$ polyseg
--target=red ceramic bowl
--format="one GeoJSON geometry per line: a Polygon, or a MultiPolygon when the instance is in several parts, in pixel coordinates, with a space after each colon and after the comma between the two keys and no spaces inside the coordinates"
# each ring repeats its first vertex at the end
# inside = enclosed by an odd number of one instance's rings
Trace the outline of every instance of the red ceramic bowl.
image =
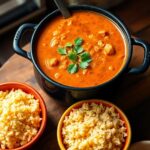
{"type": "MultiPolygon", "coordinates": [[[[23,83],[17,82],[10,82],[6,83],[1,83],[0,86],[0,91],[4,91],[8,90],[8,91],[12,89],[22,89],[24,92],[34,95],[35,99],[38,99],[40,104],[41,112],[41,116],[42,120],[41,122],[41,126],[38,132],[34,138],[33,136],[33,139],[31,141],[24,145],[20,147],[12,149],[10,150],[25,150],[29,148],[39,139],[43,132],[46,126],[47,117],[47,113],[45,104],[43,99],[40,95],[35,89],[28,85],[23,83]]],[[[8,148],[7,150],[9,150],[8,148]]]]}
{"type": "Polygon", "coordinates": [[[66,150],[66,149],[63,143],[63,138],[61,133],[63,125],[63,121],[65,117],[65,116],[69,115],[69,114],[72,110],[73,109],[77,109],[81,107],[83,103],[87,103],[92,104],[90,103],[102,104],[104,106],[110,107],[114,107],[116,112],[119,114],[121,121],[122,119],[125,123],[125,126],[127,130],[127,135],[126,140],[122,149],[123,150],[128,150],[130,144],[131,138],[131,129],[130,124],[125,114],[115,105],[109,102],[102,100],[97,100],[94,99],[90,100],[84,100],[76,103],[69,107],[63,114],[59,122],[57,129],[57,139],[59,146],[61,150],[66,150]]]}

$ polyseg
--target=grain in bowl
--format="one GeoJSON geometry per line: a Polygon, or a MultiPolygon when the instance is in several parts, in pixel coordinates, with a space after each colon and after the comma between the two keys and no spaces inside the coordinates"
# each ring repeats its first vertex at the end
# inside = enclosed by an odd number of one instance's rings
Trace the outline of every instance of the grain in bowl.
{"type": "Polygon", "coordinates": [[[80,105],[72,107],[69,112],[62,117],[58,126],[57,134],[58,138],[58,140],[61,150],[124,150],[125,145],[126,145],[129,134],[129,129],[126,124],[126,122],[118,112],[116,108],[117,107],[107,105],[102,103],[98,103],[93,101],[94,102],[79,102],[80,105]]]}
{"type": "Polygon", "coordinates": [[[20,147],[30,142],[37,134],[40,128],[42,120],[40,113],[41,110],[39,100],[35,99],[34,95],[27,93],[20,89],[11,89],[13,90],[0,91],[0,149],[12,149],[20,147]]]}

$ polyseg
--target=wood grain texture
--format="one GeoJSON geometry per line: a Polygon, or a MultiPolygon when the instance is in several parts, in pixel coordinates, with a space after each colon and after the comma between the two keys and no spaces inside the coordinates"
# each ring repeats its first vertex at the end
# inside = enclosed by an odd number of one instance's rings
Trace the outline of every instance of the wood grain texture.
{"type": "Polygon", "coordinates": [[[149,26],[150,26],[150,1],[148,0],[125,0],[122,4],[116,7],[111,9],[111,11],[121,18],[127,26],[132,34],[135,34],[140,31],[149,26]]]}

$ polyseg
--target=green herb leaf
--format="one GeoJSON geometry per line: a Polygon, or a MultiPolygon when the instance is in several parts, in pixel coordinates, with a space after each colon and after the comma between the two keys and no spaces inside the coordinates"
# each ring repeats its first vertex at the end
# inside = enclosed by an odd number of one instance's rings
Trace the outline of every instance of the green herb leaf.
{"type": "Polygon", "coordinates": [[[73,45],[73,44],[69,42],[67,43],[66,43],[65,47],[72,47],[73,45]]]}
{"type": "Polygon", "coordinates": [[[80,62],[79,66],[81,67],[79,68],[86,69],[89,65],[89,63],[87,62],[80,62]]]}
{"type": "Polygon", "coordinates": [[[82,52],[83,52],[84,48],[83,50],[83,47],[79,46],[75,46],[74,49],[77,53],[78,54],[82,52]]]}
{"type": "Polygon", "coordinates": [[[75,46],[81,46],[83,42],[83,39],[79,37],[74,40],[75,46]]]}
{"type": "Polygon", "coordinates": [[[78,65],[76,64],[71,64],[69,65],[67,71],[68,69],[68,72],[72,74],[77,72],[78,70],[78,65]]]}
{"type": "Polygon", "coordinates": [[[76,52],[71,51],[68,55],[68,57],[71,61],[76,62],[78,58],[78,56],[76,52]]]}
{"type": "Polygon", "coordinates": [[[83,39],[79,37],[74,40],[74,44],[70,43],[71,42],[65,43],[67,44],[63,47],[57,49],[58,53],[62,55],[66,55],[68,58],[68,59],[72,61],[72,64],[69,64],[68,69],[67,67],[68,72],[72,74],[77,72],[79,68],[79,67],[83,69],[86,69],[89,65],[89,64],[92,60],[92,59],[89,53],[84,51],[84,48],[82,47],[83,41],[83,39]]]}
{"type": "Polygon", "coordinates": [[[58,53],[62,55],[66,55],[67,53],[65,48],[58,48],[58,53]]]}
{"type": "Polygon", "coordinates": [[[84,62],[91,62],[92,60],[89,53],[87,52],[83,52],[81,55],[81,61],[84,62]]]}

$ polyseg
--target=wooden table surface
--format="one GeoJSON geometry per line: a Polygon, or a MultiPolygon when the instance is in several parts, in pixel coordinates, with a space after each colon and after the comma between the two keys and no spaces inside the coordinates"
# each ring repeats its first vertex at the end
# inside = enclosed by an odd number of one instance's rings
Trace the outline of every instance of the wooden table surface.
{"type": "MultiPolygon", "coordinates": [[[[48,120],[45,132],[39,140],[31,149],[36,150],[59,150],[56,138],[56,130],[58,122],[62,114],[69,104],[66,104],[62,101],[54,99],[52,96],[46,94],[38,85],[34,76],[32,62],[15,54],[0,68],[0,83],[12,81],[17,81],[24,82],[31,85],[33,87],[41,94],[45,101],[47,108],[48,112],[47,116],[48,120]]],[[[116,90],[113,94],[110,99],[114,100],[113,102],[121,108],[127,113],[131,111],[147,101],[150,97],[150,67],[145,73],[138,75],[133,75],[125,74],[122,78],[121,82],[116,90]]],[[[118,7],[110,10],[114,13],[121,17],[122,19],[127,25],[134,36],[138,36],[150,42],[150,36],[149,38],[150,32],[150,8],[145,6],[142,1],[136,2],[136,0],[131,0],[133,1],[128,1],[122,4],[118,7]],[[145,8],[141,7],[144,6],[145,8]]],[[[142,61],[143,55],[143,49],[139,47],[134,47],[134,52],[130,66],[135,66],[139,65],[142,61]]],[[[25,46],[25,49],[31,49],[29,44],[25,46]]],[[[136,128],[134,123],[132,127],[136,128]]],[[[144,0],[148,4],[148,0],[144,0]]],[[[150,139],[150,134],[149,137],[150,139]]]]}

